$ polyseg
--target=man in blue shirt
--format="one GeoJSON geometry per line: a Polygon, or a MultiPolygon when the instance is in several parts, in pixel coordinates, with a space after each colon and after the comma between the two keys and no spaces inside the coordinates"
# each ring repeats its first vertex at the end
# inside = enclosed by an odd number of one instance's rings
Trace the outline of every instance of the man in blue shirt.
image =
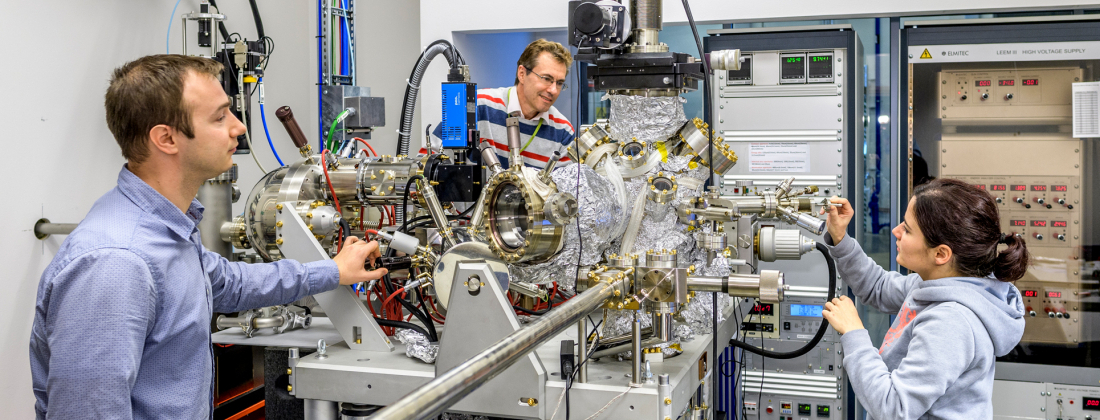
{"type": "Polygon", "coordinates": [[[202,182],[230,169],[238,137],[246,127],[228,111],[230,103],[218,80],[223,65],[212,60],[193,57],[162,55],[142,57],[115,70],[105,100],[108,125],[128,162],[119,173],[118,185],[98,200],[76,230],[65,241],[40,280],[30,346],[32,379],[37,418],[108,418],[207,419],[212,417],[213,371],[210,324],[212,314],[286,303],[348,284],[380,278],[386,271],[364,269],[366,258],[378,255],[378,243],[349,238],[335,259],[304,264],[289,260],[265,264],[235,263],[203,248],[197,227],[204,209],[195,197],[202,182]]]}

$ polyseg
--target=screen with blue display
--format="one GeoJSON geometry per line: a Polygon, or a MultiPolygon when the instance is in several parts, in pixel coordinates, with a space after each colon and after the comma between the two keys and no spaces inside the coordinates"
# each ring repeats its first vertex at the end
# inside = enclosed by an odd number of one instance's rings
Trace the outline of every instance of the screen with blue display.
{"type": "Polygon", "coordinates": [[[819,305],[813,305],[791,304],[790,307],[790,315],[793,316],[822,317],[823,306],[819,305]]]}

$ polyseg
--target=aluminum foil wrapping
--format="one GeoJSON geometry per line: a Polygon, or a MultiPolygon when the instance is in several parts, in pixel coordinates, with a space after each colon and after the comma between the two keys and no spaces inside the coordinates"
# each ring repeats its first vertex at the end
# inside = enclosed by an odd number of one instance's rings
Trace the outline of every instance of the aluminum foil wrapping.
{"type": "MultiPolygon", "coordinates": [[[[632,333],[633,311],[627,310],[610,310],[601,329],[602,336],[616,336],[632,333]]],[[[662,353],[666,357],[672,357],[682,353],[670,346],[681,342],[680,335],[676,328],[676,324],[674,321],[673,334],[673,338],[671,341],[658,345],[662,353]]],[[[647,314],[640,314],[639,322],[644,330],[652,325],[652,318],[647,314]]],[[[632,351],[628,350],[617,355],[617,356],[627,358],[632,357],[632,351]]],[[[691,334],[690,328],[685,327],[686,333],[691,334]]],[[[689,339],[694,336],[689,336],[689,339]]]]}
{"type": "Polygon", "coordinates": [[[532,265],[516,264],[511,267],[514,281],[525,281],[530,283],[545,284],[556,281],[567,290],[574,290],[579,251],[581,266],[590,266],[600,261],[604,252],[615,238],[614,233],[629,216],[617,198],[618,194],[610,181],[598,174],[587,165],[572,164],[555,169],[551,176],[561,192],[568,192],[576,196],[579,208],[575,222],[564,227],[564,245],[562,250],[548,261],[532,265]],[[580,240],[578,240],[578,222],[580,227],[580,240]],[[580,182],[578,187],[578,171],[580,169],[580,182]]]}
{"type": "Polygon", "coordinates": [[[605,95],[603,99],[609,99],[611,104],[609,121],[610,125],[610,135],[620,141],[628,141],[633,138],[648,142],[663,141],[676,134],[687,120],[684,113],[683,106],[684,99],[680,97],[648,97],[617,95],[605,95]]]}
{"type": "Polygon", "coordinates": [[[416,358],[430,364],[436,360],[440,345],[431,343],[426,336],[419,332],[409,329],[399,328],[393,337],[402,343],[406,345],[406,355],[411,358],[416,358]]]}

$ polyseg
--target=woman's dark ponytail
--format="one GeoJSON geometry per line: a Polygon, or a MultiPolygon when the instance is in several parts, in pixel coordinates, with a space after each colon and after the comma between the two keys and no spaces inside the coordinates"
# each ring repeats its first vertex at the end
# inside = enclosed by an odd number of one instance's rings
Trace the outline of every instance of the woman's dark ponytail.
{"type": "Polygon", "coordinates": [[[1029,254],[1026,247],[1024,239],[1017,235],[1007,235],[1004,240],[1007,245],[1006,249],[999,251],[994,263],[993,273],[996,278],[1003,281],[1015,281],[1023,278],[1026,273],[1029,262],[1029,254]]]}

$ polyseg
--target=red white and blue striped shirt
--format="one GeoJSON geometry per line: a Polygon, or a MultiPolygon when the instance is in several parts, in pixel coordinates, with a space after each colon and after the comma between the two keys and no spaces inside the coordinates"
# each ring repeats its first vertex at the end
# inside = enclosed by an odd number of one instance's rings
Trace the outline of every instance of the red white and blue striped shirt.
{"type": "MultiPolygon", "coordinates": [[[[506,120],[510,113],[520,111],[519,124],[521,136],[521,142],[524,146],[521,153],[525,165],[540,168],[544,167],[555,151],[561,151],[562,156],[559,161],[567,161],[566,148],[570,146],[574,139],[574,128],[562,113],[552,106],[549,111],[541,113],[531,120],[523,117],[515,87],[498,88],[482,89],[477,90],[477,102],[478,128],[481,137],[480,141],[487,141],[491,142],[503,166],[508,167],[509,150],[507,138],[506,120]]],[[[431,140],[433,147],[437,148],[441,143],[441,125],[433,130],[431,140]]]]}

